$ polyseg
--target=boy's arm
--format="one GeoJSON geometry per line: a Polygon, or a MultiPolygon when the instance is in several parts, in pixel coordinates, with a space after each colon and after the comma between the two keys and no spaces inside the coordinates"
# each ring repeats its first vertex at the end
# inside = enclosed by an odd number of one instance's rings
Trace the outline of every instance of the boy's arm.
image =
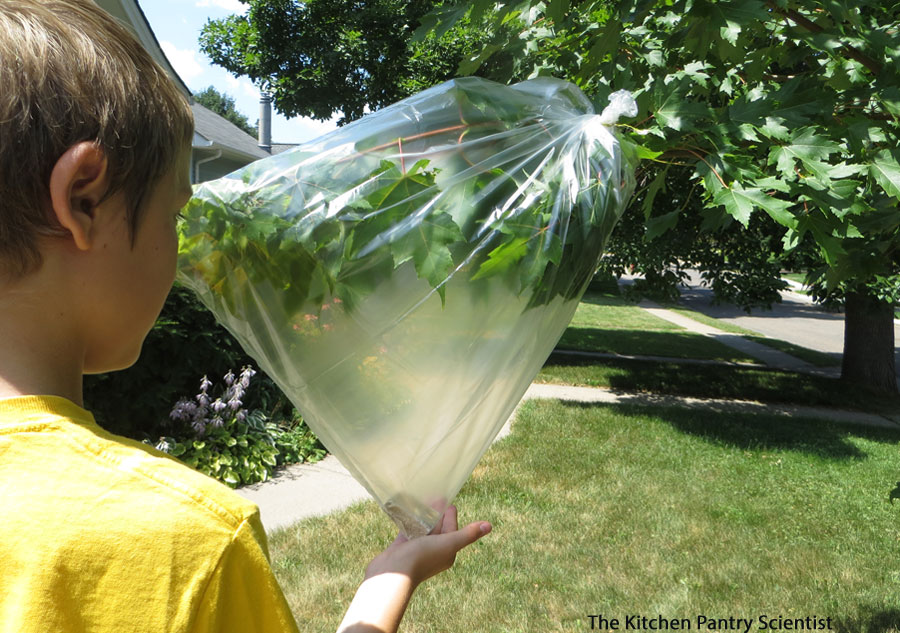
{"type": "Polygon", "coordinates": [[[453,565],[457,552],[490,532],[492,526],[486,522],[472,523],[462,529],[457,528],[457,509],[451,505],[445,512],[439,525],[427,536],[410,541],[400,536],[368,566],[364,580],[357,592],[339,628],[339,633],[395,633],[415,588],[430,577],[448,569],[453,565]]]}
{"type": "Polygon", "coordinates": [[[392,633],[396,631],[414,590],[410,577],[401,574],[393,573],[385,573],[367,579],[360,585],[348,610],[338,629],[339,633],[392,633]]]}
{"type": "Polygon", "coordinates": [[[265,549],[265,535],[257,512],[243,522],[235,534],[231,543],[223,554],[200,596],[189,633],[298,633],[297,625],[271,569],[265,549]]]}

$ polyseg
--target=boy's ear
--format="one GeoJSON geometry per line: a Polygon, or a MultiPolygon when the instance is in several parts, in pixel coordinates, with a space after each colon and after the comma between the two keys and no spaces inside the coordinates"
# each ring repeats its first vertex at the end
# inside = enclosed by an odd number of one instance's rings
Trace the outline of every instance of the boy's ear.
{"type": "Polygon", "coordinates": [[[94,143],[85,141],[73,145],[56,162],[50,176],[49,190],[52,208],[59,223],[70,232],[77,248],[81,250],[89,250],[95,237],[97,226],[96,210],[107,191],[108,186],[107,173],[107,159],[102,149],[94,143]]]}

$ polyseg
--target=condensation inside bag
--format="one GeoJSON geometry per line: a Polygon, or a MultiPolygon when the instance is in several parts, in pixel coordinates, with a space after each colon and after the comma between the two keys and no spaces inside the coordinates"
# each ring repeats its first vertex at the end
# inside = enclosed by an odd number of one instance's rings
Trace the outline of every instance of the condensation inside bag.
{"type": "Polygon", "coordinates": [[[632,165],[609,128],[622,113],[633,116],[636,106],[628,93],[614,93],[610,107],[599,116],[576,87],[560,80],[537,79],[510,86],[467,77],[436,86],[290,151],[252,164],[224,178],[197,186],[180,228],[179,282],[191,288],[289,397],[324,444],[368,490],[409,538],[428,533],[472,472],[564,331],[597,265],[606,241],[633,188],[632,165]]]}

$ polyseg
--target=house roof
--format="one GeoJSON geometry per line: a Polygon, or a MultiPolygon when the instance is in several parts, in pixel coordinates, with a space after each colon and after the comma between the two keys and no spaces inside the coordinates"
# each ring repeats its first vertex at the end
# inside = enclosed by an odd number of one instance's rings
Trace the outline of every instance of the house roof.
{"type": "Polygon", "coordinates": [[[226,119],[197,103],[193,103],[191,107],[194,115],[195,131],[193,146],[196,149],[222,150],[224,154],[241,157],[251,160],[267,157],[269,153],[258,146],[256,139],[226,119]]]}
{"type": "Polygon", "coordinates": [[[98,5],[119,20],[136,35],[143,46],[149,53],[168,73],[182,92],[188,97],[194,114],[195,132],[192,145],[195,150],[221,150],[223,155],[245,160],[248,162],[286,151],[297,145],[273,143],[270,152],[259,147],[257,140],[223,117],[194,102],[192,93],[178,75],[162,50],[137,0],[96,0],[98,5]]]}
{"type": "Polygon", "coordinates": [[[193,98],[189,89],[175,71],[173,67],[163,52],[137,0],[96,0],[98,5],[120,21],[135,34],[142,45],[173,79],[181,91],[193,102],[193,98]]]}
{"type": "Polygon", "coordinates": [[[274,155],[290,150],[300,145],[299,143],[272,143],[271,148],[271,154],[274,155]]]}

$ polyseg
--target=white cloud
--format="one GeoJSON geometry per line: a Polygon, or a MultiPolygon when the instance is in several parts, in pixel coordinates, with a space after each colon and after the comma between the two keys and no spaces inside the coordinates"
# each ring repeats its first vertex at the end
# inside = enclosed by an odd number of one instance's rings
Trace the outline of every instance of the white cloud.
{"type": "Polygon", "coordinates": [[[226,82],[228,86],[228,90],[237,98],[241,92],[245,96],[256,98],[258,101],[260,94],[259,90],[250,80],[237,78],[229,74],[226,78],[226,82]]]}
{"type": "Polygon", "coordinates": [[[181,78],[184,82],[189,82],[205,72],[205,66],[199,61],[197,51],[188,49],[184,50],[177,49],[175,45],[167,41],[161,41],[160,45],[167,58],[181,78]]]}
{"type": "Polygon", "coordinates": [[[238,13],[242,14],[246,11],[248,7],[237,0],[198,0],[195,5],[197,7],[217,7],[233,13],[238,13]]]}

